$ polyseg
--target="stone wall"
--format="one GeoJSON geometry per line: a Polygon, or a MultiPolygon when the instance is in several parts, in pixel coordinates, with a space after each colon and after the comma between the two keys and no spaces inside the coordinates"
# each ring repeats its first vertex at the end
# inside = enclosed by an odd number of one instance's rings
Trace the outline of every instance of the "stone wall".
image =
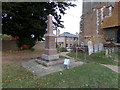
{"type": "MultiPolygon", "coordinates": [[[[107,4],[105,3],[100,3],[102,4],[94,3],[95,8],[94,6],[91,11],[87,13],[83,13],[83,25],[82,23],[83,27],[82,25],[83,29],[82,28],[84,40],[85,45],[87,45],[88,40],[90,40],[94,43],[92,44],[102,43],[104,44],[105,42],[104,31],[101,27],[102,22],[103,24],[103,19],[107,17],[109,17],[109,5],[105,7],[103,7],[107,4]],[[97,32],[98,30],[98,34],[97,32]]],[[[88,8],[83,8],[86,9],[88,8]]]]}
{"type": "MultiPolygon", "coordinates": [[[[14,40],[2,40],[2,48],[3,52],[5,50],[17,50],[18,49],[16,43],[16,41],[14,40]]],[[[45,43],[43,42],[37,42],[35,46],[33,48],[41,50],[44,50],[45,46],[45,43]]]]}
{"type": "Polygon", "coordinates": [[[92,44],[96,44],[97,42],[96,43],[97,40],[97,36],[99,40],[98,39],[99,43],[104,43],[104,33],[102,29],[99,29],[101,27],[98,27],[98,31],[100,32],[97,34],[96,29],[97,31],[96,20],[97,22],[96,17],[96,12],[92,12],[94,13],[85,14],[84,17],[84,33],[83,31],[84,35],[83,34],[84,38],[84,41],[86,46],[89,39],[94,43],[92,44]]]}
{"type": "Polygon", "coordinates": [[[2,48],[3,52],[5,50],[17,50],[17,48],[16,41],[14,40],[2,40],[2,48]]]}
{"type": "Polygon", "coordinates": [[[45,42],[37,42],[35,46],[33,48],[41,50],[44,50],[45,48],[45,42]]]}

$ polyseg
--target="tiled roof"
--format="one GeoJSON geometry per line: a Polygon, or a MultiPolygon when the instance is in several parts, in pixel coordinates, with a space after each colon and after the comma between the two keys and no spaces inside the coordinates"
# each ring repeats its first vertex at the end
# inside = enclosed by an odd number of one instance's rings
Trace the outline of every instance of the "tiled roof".
{"type": "Polygon", "coordinates": [[[63,32],[65,33],[58,35],[61,37],[78,37],[78,35],[71,34],[68,32],[63,32]]]}

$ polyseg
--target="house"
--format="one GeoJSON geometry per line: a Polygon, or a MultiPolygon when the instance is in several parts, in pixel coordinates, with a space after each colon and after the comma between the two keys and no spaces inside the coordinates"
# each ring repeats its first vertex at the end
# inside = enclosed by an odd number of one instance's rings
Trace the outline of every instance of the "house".
{"type": "Polygon", "coordinates": [[[68,32],[65,32],[59,35],[58,36],[56,40],[57,44],[57,46],[61,48],[61,47],[68,48],[72,48],[73,46],[78,44],[78,35],[75,35],[68,32]]]}
{"type": "Polygon", "coordinates": [[[120,32],[119,28],[120,24],[119,19],[120,21],[120,9],[119,11],[120,6],[119,4],[120,2],[84,2],[84,0],[83,1],[83,11],[82,13],[80,26],[81,30],[80,36],[82,36],[82,39],[85,45],[87,46],[87,43],[90,39],[93,43],[94,48],[95,46],[100,47],[98,46],[100,43],[104,44],[109,41],[112,41],[116,43],[120,43],[120,37],[119,39],[120,32]]]}

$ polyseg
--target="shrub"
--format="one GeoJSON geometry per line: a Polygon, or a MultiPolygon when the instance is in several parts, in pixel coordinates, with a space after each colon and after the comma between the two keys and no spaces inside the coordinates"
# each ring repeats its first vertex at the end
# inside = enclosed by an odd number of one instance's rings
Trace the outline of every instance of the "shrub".
{"type": "Polygon", "coordinates": [[[5,34],[3,36],[1,33],[0,38],[0,40],[10,40],[10,36],[5,34]]]}
{"type": "Polygon", "coordinates": [[[26,38],[21,38],[17,40],[16,41],[18,48],[23,49],[30,49],[36,44],[36,40],[34,38],[24,37],[26,38]]]}

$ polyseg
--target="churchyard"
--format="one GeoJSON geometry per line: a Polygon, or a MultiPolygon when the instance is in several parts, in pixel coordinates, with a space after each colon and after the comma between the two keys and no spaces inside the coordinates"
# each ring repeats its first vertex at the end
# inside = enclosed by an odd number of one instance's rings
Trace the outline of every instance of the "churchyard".
{"type": "MultiPolygon", "coordinates": [[[[116,65],[116,62],[112,61],[110,61],[107,59],[102,60],[102,58],[100,62],[100,58],[103,56],[103,52],[101,53],[94,54],[91,56],[86,55],[86,61],[90,63],[88,63],[83,65],[72,69],[66,69],[66,70],[50,74],[50,75],[43,76],[41,77],[34,74],[28,71],[26,71],[26,69],[21,66],[21,64],[24,60],[25,61],[38,57],[38,56],[43,54],[43,51],[38,49],[36,49],[33,51],[26,50],[22,51],[4,51],[3,54],[3,66],[2,64],[3,69],[2,70],[3,88],[117,88],[118,86],[118,73],[115,72],[99,64],[107,64],[116,65]],[[108,60],[107,62],[104,60],[108,60]]],[[[84,62],[84,55],[82,55],[79,53],[77,60],[83,60],[84,62]]],[[[71,55],[71,53],[67,54],[75,58],[75,54],[73,51],[71,55]]]]}
{"type": "Polygon", "coordinates": [[[83,53],[79,52],[69,52],[68,55],[70,56],[65,55],[63,52],[57,53],[55,42],[55,37],[57,37],[53,34],[52,27],[52,17],[50,14],[48,17],[48,32],[44,35],[45,37],[45,49],[42,50],[38,49],[23,50],[5,51],[2,52],[2,58],[3,62],[2,69],[2,76],[3,88],[118,88],[118,76],[119,76],[118,72],[112,70],[108,68],[101,64],[104,64],[113,65],[117,66],[118,62],[118,53],[111,53],[107,54],[103,51],[94,53],[93,52],[92,42],[90,40],[88,47],[88,53],[86,52],[83,53]],[[115,57],[110,56],[110,55],[115,54],[112,56],[117,56],[115,57]],[[63,67],[67,65],[67,68],[63,67]],[[61,56],[59,57],[59,55],[63,55],[61,56]],[[117,58],[117,61],[113,61],[116,60],[117,58]],[[61,58],[61,57],[63,57],[65,58],[61,58]]]}
{"type": "MultiPolygon", "coordinates": [[[[64,11],[65,7],[71,6],[74,7],[75,5],[64,3],[51,2],[47,3],[38,3],[40,4],[33,3],[29,2],[31,3],[25,3],[19,4],[20,10],[18,11],[16,7],[18,3],[14,3],[14,5],[13,5],[9,3],[2,4],[4,8],[7,4],[8,6],[7,7],[11,6],[8,10],[3,8],[4,13],[2,18],[6,19],[5,18],[9,16],[9,13],[5,13],[10,11],[14,15],[9,17],[9,19],[7,18],[5,22],[5,23],[2,24],[4,28],[3,33],[3,34],[7,34],[13,36],[19,49],[20,50],[11,50],[3,51],[1,49],[2,57],[2,88],[120,88],[119,86],[119,82],[118,77],[120,76],[118,68],[118,66],[120,66],[119,60],[120,52],[116,52],[116,47],[104,47],[104,44],[98,42],[98,36],[97,39],[96,44],[93,44],[92,40],[90,38],[87,42],[87,51],[84,43],[80,43],[82,44],[81,46],[76,42],[74,51],[66,52],[61,52],[63,51],[61,50],[66,51],[66,49],[56,49],[56,42],[55,42],[57,37],[58,36],[53,33],[53,24],[58,27],[63,27],[60,20],[62,16],[58,15],[57,14],[57,10],[55,13],[55,7],[59,7],[60,13],[64,14],[65,12],[64,11]],[[43,40],[43,34],[45,39],[44,43],[45,47],[44,48],[41,46],[43,45],[32,48],[38,40],[43,40]],[[10,21],[22,21],[25,18],[24,23],[20,24],[17,22],[11,22],[16,25],[13,30],[12,25],[7,23],[6,21],[10,21]],[[76,50],[80,48],[80,47],[86,49],[82,51],[84,52],[79,52],[76,50]],[[13,13],[11,9],[11,7],[16,9],[17,13],[13,13]],[[31,8],[31,5],[33,5],[33,13],[29,12],[31,8]],[[33,21],[29,19],[28,18],[27,13],[32,17],[33,21]],[[25,7],[25,13],[20,11],[24,9],[25,7]],[[53,22],[53,17],[54,15],[54,19],[58,22],[53,22]],[[43,7],[46,6],[51,8],[43,8],[43,7]],[[23,16],[22,18],[22,14],[20,18],[20,12],[21,14],[22,12],[23,16]],[[39,24],[35,22],[40,21],[39,24]],[[37,8],[41,6],[42,6],[42,8],[37,8]],[[12,17],[16,15],[16,18],[12,17]],[[48,13],[49,9],[51,11],[48,13]],[[37,16],[35,15],[39,16],[41,17],[35,17],[37,16]],[[26,9],[26,5],[28,6],[26,9]],[[33,29],[35,29],[34,31],[33,33],[33,29]],[[22,31],[24,32],[20,32],[20,30],[22,31]],[[45,12],[42,14],[40,13],[45,12]],[[38,48],[40,47],[43,49],[38,48]]],[[[6,44],[6,45],[10,47],[11,46],[6,44]]],[[[57,28],[56,31],[57,33],[57,28]]],[[[5,39],[0,39],[3,40],[5,39]]]]}

